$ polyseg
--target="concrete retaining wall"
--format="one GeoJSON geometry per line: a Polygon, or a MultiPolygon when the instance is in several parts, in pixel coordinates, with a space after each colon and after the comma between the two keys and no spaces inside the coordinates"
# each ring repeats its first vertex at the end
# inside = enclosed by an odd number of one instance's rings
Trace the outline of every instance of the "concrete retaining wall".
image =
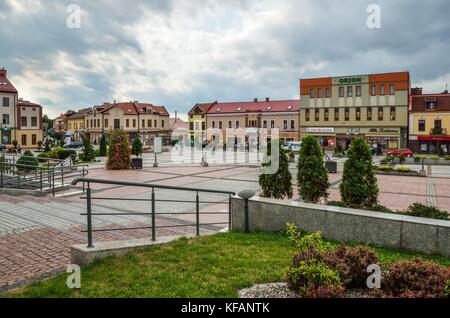
{"type": "MultiPolygon", "coordinates": [[[[429,219],[377,212],[303,203],[291,201],[284,201],[255,197],[249,200],[249,217],[250,231],[285,231],[287,223],[293,223],[299,228],[308,232],[321,231],[324,237],[334,240],[376,244],[383,246],[443,255],[450,257],[450,221],[429,219]]],[[[232,229],[242,231],[244,227],[244,200],[237,197],[232,197],[232,229]]]]}

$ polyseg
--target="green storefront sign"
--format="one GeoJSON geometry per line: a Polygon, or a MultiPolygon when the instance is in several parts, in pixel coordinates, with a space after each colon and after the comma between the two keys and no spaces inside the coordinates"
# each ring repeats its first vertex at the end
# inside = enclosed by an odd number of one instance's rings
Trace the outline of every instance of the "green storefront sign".
{"type": "Polygon", "coordinates": [[[343,78],[339,79],[339,84],[354,84],[363,82],[361,77],[350,77],[348,78],[343,78]]]}

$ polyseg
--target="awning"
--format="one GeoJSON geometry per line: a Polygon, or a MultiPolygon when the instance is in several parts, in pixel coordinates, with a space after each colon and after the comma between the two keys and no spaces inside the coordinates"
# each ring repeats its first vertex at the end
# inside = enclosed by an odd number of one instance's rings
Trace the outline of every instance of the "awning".
{"type": "Polygon", "coordinates": [[[416,138],[420,141],[450,141],[450,136],[419,136],[416,138]]]}

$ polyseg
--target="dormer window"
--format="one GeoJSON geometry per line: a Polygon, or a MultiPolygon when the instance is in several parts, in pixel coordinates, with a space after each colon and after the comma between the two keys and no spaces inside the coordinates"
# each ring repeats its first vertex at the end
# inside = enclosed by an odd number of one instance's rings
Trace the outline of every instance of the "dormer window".
{"type": "Polygon", "coordinates": [[[237,111],[241,111],[242,109],[242,107],[238,107],[237,110],[237,111]]]}
{"type": "Polygon", "coordinates": [[[219,108],[216,109],[216,112],[220,112],[221,110],[220,106],[219,108]]]}
{"type": "Polygon", "coordinates": [[[288,110],[290,110],[294,107],[291,105],[290,105],[288,106],[288,110]]]}
{"type": "Polygon", "coordinates": [[[427,102],[426,105],[426,109],[429,110],[434,110],[436,105],[435,102],[431,101],[429,102],[427,102]]]}
{"type": "Polygon", "coordinates": [[[267,109],[267,110],[271,110],[272,108],[272,106],[268,106],[267,109]]]}

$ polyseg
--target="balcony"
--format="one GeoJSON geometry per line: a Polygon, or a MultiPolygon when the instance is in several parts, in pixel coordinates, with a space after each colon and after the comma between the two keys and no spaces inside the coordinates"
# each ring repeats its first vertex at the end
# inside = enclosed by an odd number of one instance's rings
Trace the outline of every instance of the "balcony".
{"type": "Polygon", "coordinates": [[[443,136],[447,135],[447,130],[445,128],[435,127],[430,130],[430,135],[435,136],[443,136]]]}

